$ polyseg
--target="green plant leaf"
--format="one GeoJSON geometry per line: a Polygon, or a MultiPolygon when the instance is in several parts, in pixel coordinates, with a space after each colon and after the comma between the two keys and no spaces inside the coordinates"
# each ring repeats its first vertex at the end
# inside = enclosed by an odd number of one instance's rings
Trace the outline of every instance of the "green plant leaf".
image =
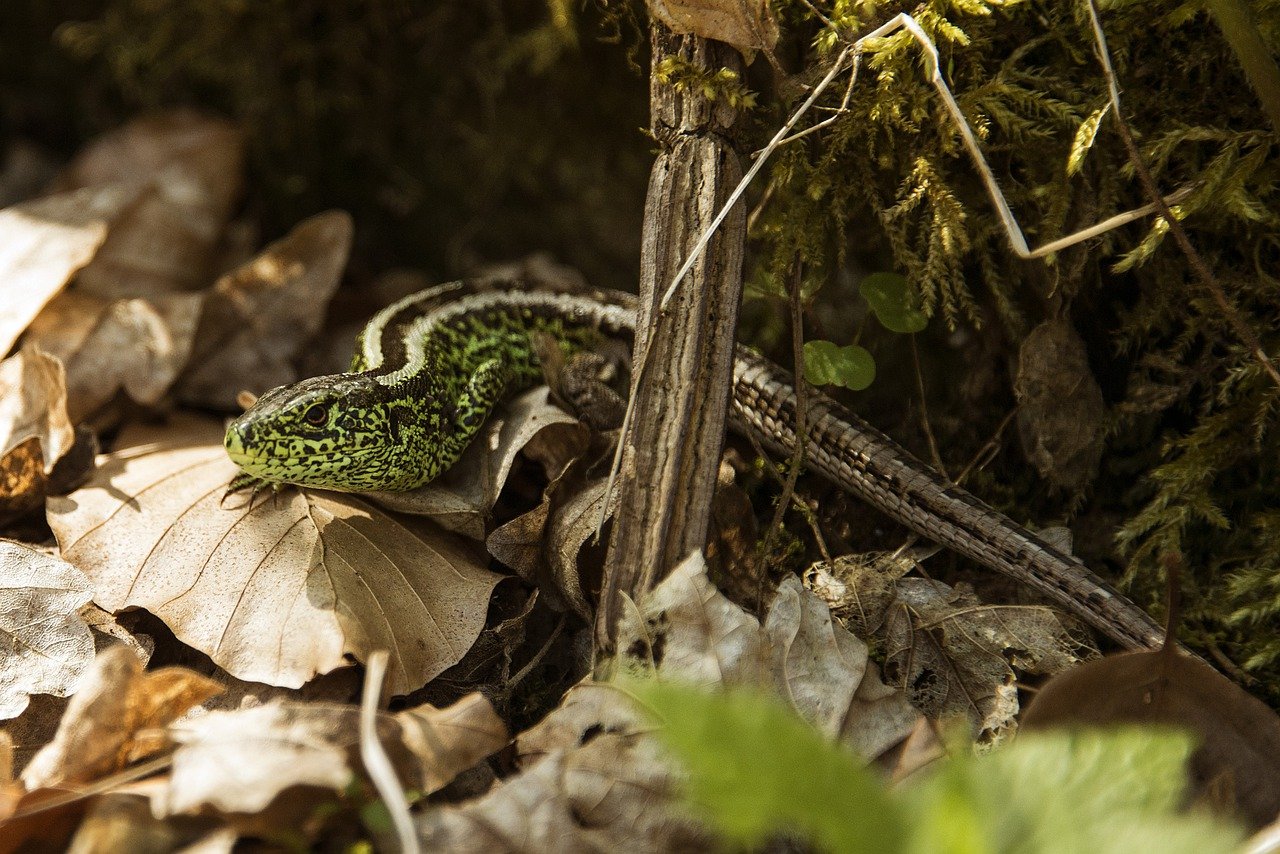
{"type": "Polygon", "coordinates": [[[1187,785],[1186,763],[1194,744],[1186,733],[1134,727],[1110,730],[1044,732],[1019,737],[1013,745],[984,757],[972,757],[943,764],[936,774],[906,792],[912,815],[910,851],[949,854],[1022,851],[1103,854],[1142,851],[1182,854],[1235,851],[1242,837],[1239,831],[1202,813],[1177,814],[1187,785]]]}
{"type": "Polygon", "coordinates": [[[866,349],[856,345],[840,346],[831,341],[816,340],[805,342],[804,347],[805,377],[813,385],[838,385],[855,390],[866,389],[875,379],[875,361],[866,349]]]}
{"type": "Polygon", "coordinates": [[[627,686],[654,711],[662,724],[657,734],[688,770],[688,795],[715,827],[731,841],[748,847],[760,844],[772,832],[786,828],[808,832],[821,850],[886,854],[902,850],[905,828],[902,814],[877,779],[850,754],[833,745],[774,700],[742,691],[715,693],[669,683],[629,680],[627,686]]]}
{"type": "Polygon", "coordinates": [[[860,293],[870,306],[881,324],[891,331],[902,334],[920,332],[927,326],[928,319],[916,305],[914,292],[906,278],[895,273],[879,272],[864,277],[859,286],[860,293]]]}

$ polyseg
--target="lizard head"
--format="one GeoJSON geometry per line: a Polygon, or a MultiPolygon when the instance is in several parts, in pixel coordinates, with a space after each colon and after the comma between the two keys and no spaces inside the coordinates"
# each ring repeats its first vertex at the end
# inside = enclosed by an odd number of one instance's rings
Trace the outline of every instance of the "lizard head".
{"type": "Polygon", "coordinates": [[[250,476],[270,482],[299,484],[341,491],[404,489],[417,484],[401,483],[405,475],[395,463],[400,451],[399,419],[394,406],[386,401],[386,390],[372,378],[362,374],[342,374],[308,379],[268,391],[229,425],[223,442],[230,458],[250,476]]]}

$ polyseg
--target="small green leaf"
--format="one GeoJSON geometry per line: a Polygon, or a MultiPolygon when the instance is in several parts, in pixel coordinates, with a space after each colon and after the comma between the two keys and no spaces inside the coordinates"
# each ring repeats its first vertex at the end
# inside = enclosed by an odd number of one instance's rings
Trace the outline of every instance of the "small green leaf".
{"type": "Polygon", "coordinates": [[[662,724],[656,733],[688,771],[687,794],[726,838],[748,848],[760,847],[770,833],[783,828],[808,832],[821,850],[875,854],[888,854],[901,850],[906,829],[903,816],[886,789],[850,752],[832,744],[776,701],[739,690],[720,694],[670,683],[628,680],[627,687],[654,711],[662,724]]]}
{"type": "Polygon", "coordinates": [[[1073,140],[1066,167],[1067,175],[1072,176],[1079,171],[1088,152],[1091,149],[1102,120],[1111,105],[1109,103],[1090,114],[1078,128],[1073,140]]]}
{"type": "Polygon", "coordinates": [[[905,277],[894,273],[881,272],[866,276],[861,282],[859,288],[861,294],[871,307],[880,323],[891,331],[902,334],[920,332],[927,326],[928,318],[916,307],[914,293],[905,277]]]}
{"type": "Polygon", "coordinates": [[[817,340],[805,342],[804,347],[805,377],[813,385],[838,385],[855,390],[861,390],[870,386],[875,377],[875,361],[866,349],[856,345],[840,346],[830,341],[817,340]]]}

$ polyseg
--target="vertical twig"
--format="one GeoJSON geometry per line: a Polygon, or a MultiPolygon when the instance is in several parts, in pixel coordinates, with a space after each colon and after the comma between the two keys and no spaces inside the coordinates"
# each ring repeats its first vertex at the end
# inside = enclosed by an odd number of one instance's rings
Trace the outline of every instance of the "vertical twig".
{"type": "Polygon", "coordinates": [[[1145,193],[1162,218],[1201,284],[1210,294],[1233,329],[1246,345],[1276,386],[1280,389],[1280,374],[1266,352],[1260,339],[1229,300],[1221,284],[1195,249],[1182,225],[1160,193],[1155,181],[1148,169],[1121,111],[1119,86],[1113,68],[1095,0],[1086,0],[1095,39],[1095,45],[1110,94],[1116,126],[1145,193]]]}

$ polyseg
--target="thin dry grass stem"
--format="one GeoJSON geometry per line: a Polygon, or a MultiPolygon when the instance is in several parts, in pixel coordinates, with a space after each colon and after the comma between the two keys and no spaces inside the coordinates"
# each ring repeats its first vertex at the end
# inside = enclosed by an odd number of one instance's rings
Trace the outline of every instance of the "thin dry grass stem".
{"type": "Polygon", "coordinates": [[[858,39],[840,53],[826,75],[766,146],[756,154],[754,162],[711,223],[699,238],[664,294],[660,308],[665,311],[676,290],[703,252],[715,232],[763,165],[780,145],[799,139],[839,119],[840,111],[811,128],[795,134],[789,132],[804,114],[808,112],[852,56],[853,60],[850,84],[847,94],[851,92],[863,50],[869,41],[883,38],[904,29],[919,43],[924,53],[927,74],[957,129],[1002,224],[1012,251],[1023,260],[1040,259],[1168,207],[1184,198],[1191,188],[1185,187],[1165,198],[1159,196],[1150,204],[1118,214],[1096,224],[1033,249],[1028,246],[1025,236],[980,148],[979,142],[940,72],[939,57],[935,44],[911,15],[900,13],[870,33],[858,39]]]}
{"type": "Polygon", "coordinates": [[[400,850],[404,854],[419,854],[420,848],[403,789],[390,760],[377,736],[377,719],[389,657],[387,650],[376,650],[370,656],[367,663],[359,716],[359,742],[361,759],[373,785],[382,799],[390,815],[400,850]]]}

